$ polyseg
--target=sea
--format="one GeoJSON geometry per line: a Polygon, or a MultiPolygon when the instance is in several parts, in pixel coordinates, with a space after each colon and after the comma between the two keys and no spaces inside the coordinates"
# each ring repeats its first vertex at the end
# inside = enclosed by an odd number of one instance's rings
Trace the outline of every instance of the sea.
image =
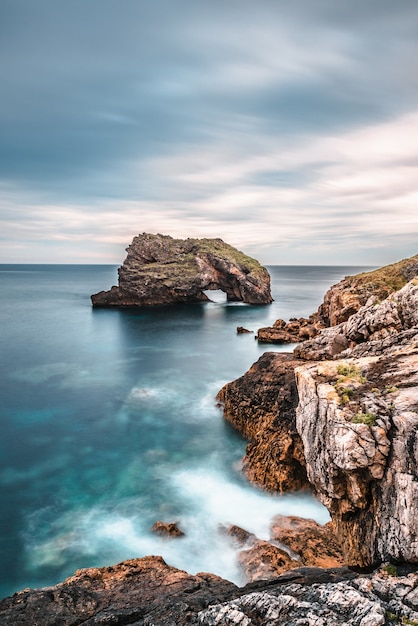
{"type": "Polygon", "coordinates": [[[269,266],[274,302],[264,307],[226,302],[223,292],[213,292],[211,303],[122,310],[91,309],[90,295],[118,283],[116,265],[0,265],[0,598],[19,590],[54,585],[81,568],[109,565],[145,555],[161,555],[167,563],[191,573],[209,571],[242,585],[234,550],[220,528],[233,523],[267,540],[271,518],[277,514],[307,516],[324,524],[329,518],[326,509],[308,494],[269,495],[249,484],[239,468],[247,442],[226,423],[215,396],[224,384],[242,375],[266,351],[290,351],[294,346],[259,345],[254,336],[258,328],[271,325],[276,319],[307,316],[317,309],[326,290],[345,276],[371,268],[315,266],[269,266]],[[150,531],[155,521],[177,522],[186,535],[181,538],[163,538],[150,531]],[[251,334],[236,334],[239,325],[255,332],[251,334]]]}

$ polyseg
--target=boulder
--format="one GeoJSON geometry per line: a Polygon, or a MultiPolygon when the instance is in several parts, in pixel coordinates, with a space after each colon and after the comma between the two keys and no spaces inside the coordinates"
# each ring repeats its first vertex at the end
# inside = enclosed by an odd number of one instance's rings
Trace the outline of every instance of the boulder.
{"type": "Polygon", "coordinates": [[[210,300],[204,292],[208,290],[221,290],[225,292],[228,301],[239,301],[250,304],[261,305],[272,303],[269,272],[255,260],[219,239],[175,239],[166,235],[144,233],[134,238],[127,250],[127,256],[119,272],[119,284],[108,291],[100,292],[91,296],[93,307],[114,307],[123,308],[181,303],[206,302],[210,300]]]}

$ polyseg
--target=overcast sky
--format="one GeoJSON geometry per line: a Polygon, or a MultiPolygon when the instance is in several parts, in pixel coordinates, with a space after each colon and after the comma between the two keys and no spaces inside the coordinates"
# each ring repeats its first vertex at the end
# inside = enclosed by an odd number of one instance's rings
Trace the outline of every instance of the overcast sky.
{"type": "Polygon", "coordinates": [[[123,263],[126,247],[139,232],[158,232],[178,237],[220,237],[267,264],[353,264],[382,265],[418,253],[418,0],[127,0],[0,0],[0,262],[123,263]]]}

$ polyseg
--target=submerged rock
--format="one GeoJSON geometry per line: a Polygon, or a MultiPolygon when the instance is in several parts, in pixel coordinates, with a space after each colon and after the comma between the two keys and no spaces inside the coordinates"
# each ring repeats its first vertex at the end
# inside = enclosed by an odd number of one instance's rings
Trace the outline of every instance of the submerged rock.
{"type": "Polygon", "coordinates": [[[185,535],[185,534],[179,527],[177,522],[165,522],[158,520],[151,529],[151,531],[159,535],[167,537],[181,537],[185,535]]]}
{"type": "Polygon", "coordinates": [[[119,285],[112,287],[110,291],[103,291],[92,296],[93,307],[133,307],[210,301],[204,291],[209,290],[221,290],[225,292],[228,300],[260,305],[272,303],[269,272],[255,260],[219,239],[175,239],[166,235],[144,233],[134,238],[127,250],[127,256],[119,272],[119,285]]]}

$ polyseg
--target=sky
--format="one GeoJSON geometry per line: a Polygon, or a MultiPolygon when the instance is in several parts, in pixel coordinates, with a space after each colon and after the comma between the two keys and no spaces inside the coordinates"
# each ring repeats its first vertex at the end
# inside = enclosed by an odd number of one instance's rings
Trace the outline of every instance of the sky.
{"type": "Polygon", "coordinates": [[[123,263],[126,247],[139,232],[161,233],[179,237],[219,237],[266,264],[384,265],[418,253],[418,0],[15,0],[0,0],[0,263],[123,263]]]}

